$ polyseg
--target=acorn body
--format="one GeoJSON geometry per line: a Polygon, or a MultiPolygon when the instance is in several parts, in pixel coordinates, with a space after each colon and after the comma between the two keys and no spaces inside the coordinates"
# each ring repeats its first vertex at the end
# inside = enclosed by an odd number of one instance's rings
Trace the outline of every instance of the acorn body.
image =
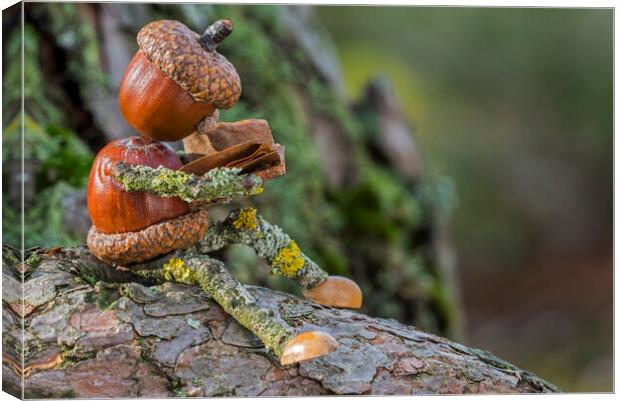
{"type": "Polygon", "coordinates": [[[161,165],[171,169],[178,169],[182,166],[182,162],[173,150],[165,144],[142,137],[131,137],[115,141],[105,146],[98,154],[91,169],[87,189],[87,205],[92,222],[100,233],[111,234],[139,231],[147,227],[165,220],[174,218],[189,212],[188,204],[180,199],[172,197],[163,197],[144,192],[126,192],[112,175],[114,164],[121,161],[131,165],[144,165],[155,168],[161,165]]]}
{"type": "Polygon", "coordinates": [[[127,69],[119,90],[119,103],[121,111],[127,122],[142,135],[156,140],[171,141],[181,140],[196,131],[201,121],[213,116],[217,109],[228,109],[238,101],[241,93],[241,82],[233,65],[223,56],[216,51],[217,45],[232,32],[232,22],[228,20],[220,20],[209,26],[202,37],[178,21],[161,20],[149,23],[141,29],[137,36],[138,50],[127,69]]]}
{"type": "Polygon", "coordinates": [[[139,50],[132,59],[126,71],[119,90],[119,104],[121,112],[128,123],[141,134],[150,138],[165,141],[176,141],[191,135],[200,121],[206,117],[213,115],[215,108],[212,104],[195,100],[189,93],[168,77],[156,66],[147,59],[143,52],[139,50]]]}

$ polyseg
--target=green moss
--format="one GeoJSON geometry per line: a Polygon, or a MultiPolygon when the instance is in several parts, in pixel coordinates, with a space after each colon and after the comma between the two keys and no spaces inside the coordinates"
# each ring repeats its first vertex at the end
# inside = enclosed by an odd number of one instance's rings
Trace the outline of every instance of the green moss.
{"type": "Polygon", "coordinates": [[[25,264],[29,266],[32,269],[36,268],[39,264],[41,260],[41,256],[39,252],[35,251],[30,254],[25,261],[25,264]]]}
{"type": "Polygon", "coordinates": [[[79,272],[79,277],[84,281],[93,287],[96,285],[99,280],[95,273],[92,271],[88,265],[81,265],[77,267],[79,272]]]}
{"type": "Polygon", "coordinates": [[[173,393],[175,397],[188,397],[188,395],[187,391],[183,389],[183,383],[181,379],[170,379],[170,388],[173,393]]]}
{"type": "Polygon", "coordinates": [[[96,351],[92,349],[86,349],[79,346],[69,347],[61,343],[61,353],[63,360],[60,364],[59,368],[63,369],[71,367],[77,363],[84,360],[92,359],[96,357],[96,351]]]}
{"type": "Polygon", "coordinates": [[[113,298],[108,290],[104,287],[100,287],[98,293],[97,291],[96,304],[99,310],[105,310],[114,302],[114,298],[113,298]]]}
{"type": "Polygon", "coordinates": [[[3,245],[2,252],[2,258],[4,262],[11,266],[14,266],[21,262],[21,261],[16,255],[17,250],[7,245],[3,245]]]}

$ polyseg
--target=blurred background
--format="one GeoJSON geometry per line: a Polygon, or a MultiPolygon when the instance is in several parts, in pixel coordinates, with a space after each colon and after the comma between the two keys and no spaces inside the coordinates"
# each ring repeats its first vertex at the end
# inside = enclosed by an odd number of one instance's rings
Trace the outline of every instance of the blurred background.
{"type": "MultiPolygon", "coordinates": [[[[25,246],[81,245],[90,223],[84,204],[85,182],[94,154],[110,140],[135,134],[122,121],[115,98],[124,69],[137,49],[134,36],[143,24],[158,18],[178,19],[199,32],[214,18],[232,17],[237,28],[219,49],[239,69],[244,91],[240,104],[222,114],[221,119],[267,118],[277,141],[287,146],[287,175],[267,184],[265,194],[232,206],[254,204],[268,218],[288,230],[305,251],[331,272],[355,277],[366,294],[364,313],[393,318],[489,351],[556,384],[565,391],[612,391],[612,341],[613,11],[602,9],[246,6],[115,4],[62,4],[26,3],[25,48],[25,246]]],[[[3,11],[3,192],[3,242],[19,247],[19,176],[21,128],[18,120],[20,67],[17,63],[22,42],[17,9],[3,11]]],[[[288,282],[268,275],[249,249],[234,247],[219,255],[242,281],[296,291],[288,282]]],[[[227,210],[213,210],[215,219],[227,210]]]]}

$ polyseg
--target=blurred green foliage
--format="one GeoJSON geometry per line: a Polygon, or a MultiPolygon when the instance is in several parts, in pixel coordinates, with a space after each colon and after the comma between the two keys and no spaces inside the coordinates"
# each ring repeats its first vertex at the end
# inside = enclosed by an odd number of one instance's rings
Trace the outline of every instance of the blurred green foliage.
{"type": "Polygon", "coordinates": [[[358,97],[367,79],[381,73],[390,76],[409,116],[418,128],[417,137],[432,170],[453,177],[457,184],[460,203],[453,226],[458,247],[479,269],[518,268],[537,250],[530,245],[547,241],[548,232],[541,227],[560,223],[557,216],[547,209],[562,211],[560,192],[552,182],[575,186],[577,181],[587,180],[586,189],[574,188],[573,192],[588,191],[590,199],[579,199],[597,207],[588,210],[594,223],[586,228],[599,230],[609,238],[610,226],[612,163],[612,46],[613,12],[603,9],[376,7],[317,7],[317,12],[334,37],[342,61],[349,95],[358,97]],[[528,184],[537,194],[523,194],[518,191],[528,184]],[[530,196],[534,205],[524,203],[523,196],[530,196]]]}
{"type": "MultiPolygon", "coordinates": [[[[23,134],[24,163],[34,166],[37,194],[33,204],[26,207],[24,217],[25,230],[24,239],[25,247],[39,246],[72,245],[83,243],[83,239],[72,234],[71,228],[66,226],[65,215],[68,211],[63,206],[63,202],[67,197],[85,186],[93,157],[86,145],[72,132],[53,125],[43,128],[36,123],[29,117],[24,117],[23,134]]],[[[3,188],[5,194],[16,189],[7,187],[13,182],[8,175],[18,173],[10,164],[12,161],[19,160],[22,147],[22,124],[18,116],[3,131],[3,184],[8,188],[3,188]]],[[[19,207],[9,205],[7,197],[3,197],[3,242],[17,247],[21,245],[22,223],[19,207]]]]}
{"type": "Polygon", "coordinates": [[[467,296],[483,309],[495,311],[493,319],[474,331],[496,337],[500,327],[515,336],[500,343],[505,347],[492,351],[509,355],[512,361],[541,375],[569,391],[611,391],[611,337],[608,308],[588,303],[591,294],[595,299],[602,289],[582,285],[578,294],[558,291],[573,280],[566,272],[566,264],[579,261],[594,274],[598,255],[611,255],[613,180],[613,9],[437,7],[315,7],[322,21],[332,34],[342,62],[348,93],[353,98],[359,97],[368,78],[382,73],[390,77],[409,117],[417,126],[416,138],[431,171],[452,177],[459,200],[451,228],[458,254],[460,275],[465,279],[467,296]],[[542,299],[558,293],[553,305],[564,305],[577,296],[587,313],[578,313],[570,306],[563,310],[539,310],[534,307],[536,313],[547,313],[548,328],[530,329],[518,304],[536,302],[523,293],[520,299],[491,299],[486,290],[499,277],[527,282],[527,276],[545,264],[555,266],[556,273],[541,283],[531,283],[531,291],[542,299]],[[570,330],[557,329],[556,320],[571,322],[570,330]],[[533,338],[528,342],[521,333],[527,333],[533,338]]]}
{"type": "MultiPolygon", "coordinates": [[[[62,205],[63,200],[70,194],[85,186],[93,156],[87,146],[71,131],[62,126],[65,117],[57,105],[46,96],[61,89],[44,83],[45,73],[39,62],[38,49],[39,38],[32,26],[26,25],[24,29],[23,43],[24,53],[23,73],[24,117],[20,114],[21,102],[22,63],[16,62],[8,63],[4,71],[2,156],[3,164],[3,192],[7,194],[21,189],[9,187],[20,183],[8,175],[19,174],[15,163],[20,163],[22,156],[28,168],[32,167],[33,176],[23,178],[36,180],[36,197],[31,204],[27,204],[24,210],[24,247],[83,243],[83,238],[76,237],[66,225],[64,219],[66,211],[62,205]]],[[[20,205],[9,205],[9,195],[3,198],[3,242],[17,247],[21,247],[22,221],[20,205]]],[[[19,30],[15,30],[5,42],[5,57],[14,60],[21,60],[22,41],[19,30]]]]}

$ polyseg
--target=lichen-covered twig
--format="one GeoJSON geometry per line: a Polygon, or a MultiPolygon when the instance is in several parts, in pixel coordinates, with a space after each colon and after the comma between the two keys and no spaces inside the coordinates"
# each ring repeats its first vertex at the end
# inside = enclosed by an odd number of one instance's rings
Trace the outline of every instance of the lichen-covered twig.
{"type": "Polygon", "coordinates": [[[262,180],[254,175],[240,174],[240,168],[214,168],[202,176],[198,176],[163,167],[153,168],[141,165],[129,165],[121,161],[115,165],[113,173],[121,185],[128,191],[146,191],[163,196],[176,196],[187,202],[219,202],[230,199],[258,194],[263,191],[262,180]]]}
{"type": "Polygon", "coordinates": [[[132,267],[132,272],[142,277],[153,279],[159,282],[174,281],[181,283],[199,286],[227,312],[241,324],[258,336],[269,350],[280,356],[286,344],[298,333],[282,319],[276,309],[262,307],[245,287],[230,274],[222,262],[204,255],[192,254],[192,252],[178,252],[172,255],[153,261],[132,267]]]}
{"type": "Polygon", "coordinates": [[[281,228],[268,222],[252,208],[232,211],[226,219],[211,225],[203,238],[196,246],[200,252],[205,253],[217,250],[232,244],[242,244],[252,247],[259,257],[265,258],[271,265],[273,273],[282,275],[297,281],[302,289],[312,288],[324,281],[329,275],[302,252],[298,246],[281,228]]]}
{"type": "MultiPolygon", "coordinates": [[[[257,215],[254,208],[233,211],[225,220],[212,225],[197,247],[201,252],[206,253],[217,250],[232,244],[244,244],[253,248],[259,256],[266,259],[272,265],[272,272],[296,280],[302,289],[312,288],[324,281],[329,275],[302,252],[296,243],[281,228],[268,222],[261,216],[257,215]]],[[[262,192],[262,181],[258,177],[251,175],[239,175],[239,169],[231,168],[215,168],[201,177],[161,167],[156,168],[129,165],[121,162],[114,167],[114,174],[127,191],[146,191],[164,196],[177,196],[189,202],[213,202],[223,199],[230,199],[235,197],[256,194],[262,192]]]]}

